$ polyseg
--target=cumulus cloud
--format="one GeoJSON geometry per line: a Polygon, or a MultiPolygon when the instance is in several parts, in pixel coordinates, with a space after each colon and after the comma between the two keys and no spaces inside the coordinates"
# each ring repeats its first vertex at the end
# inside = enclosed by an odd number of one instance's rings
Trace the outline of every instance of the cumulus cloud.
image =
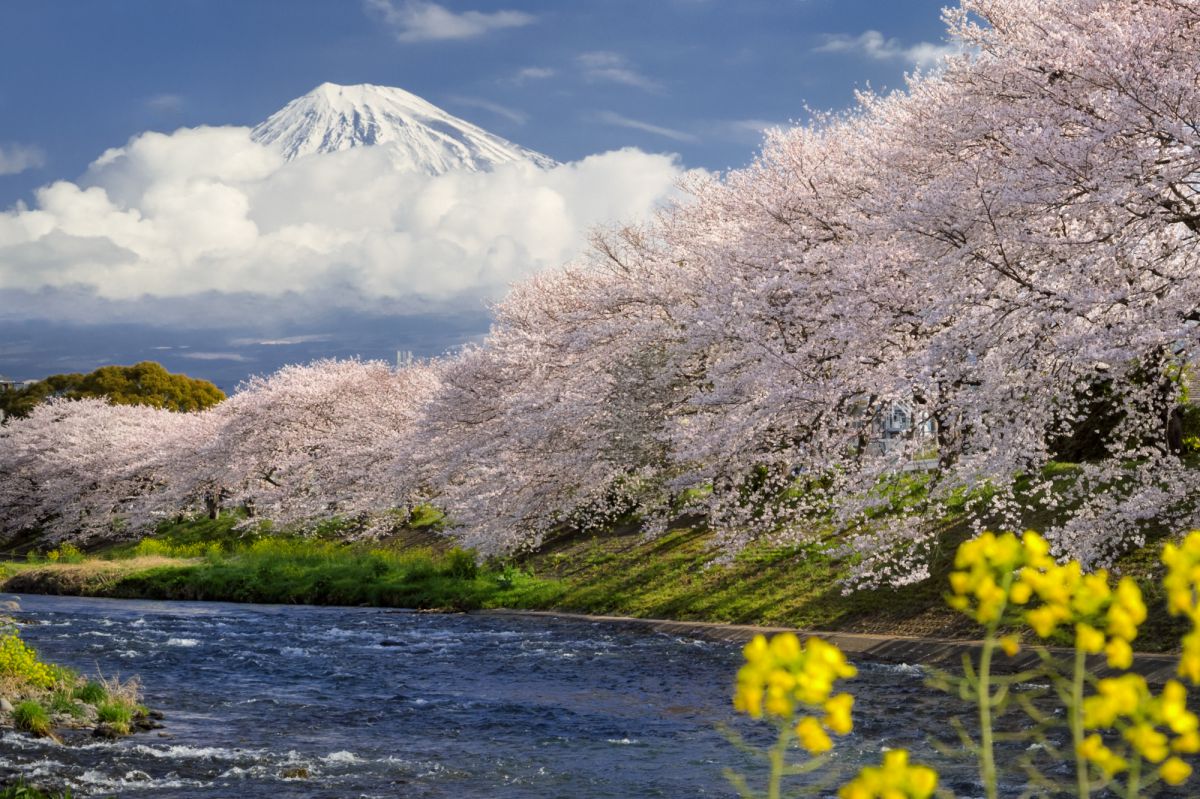
{"type": "Polygon", "coordinates": [[[495,30],[527,26],[537,20],[533,15],[521,11],[503,10],[489,13],[474,11],[455,13],[436,3],[419,0],[365,0],[365,6],[392,28],[398,41],[407,43],[427,41],[468,39],[478,37],[495,30]]]}
{"type": "Polygon", "coordinates": [[[45,153],[37,146],[17,144],[0,144],[0,175],[10,175],[41,167],[45,164],[45,153]]]}
{"type": "Polygon", "coordinates": [[[823,44],[814,49],[814,52],[841,52],[858,54],[874,60],[887,61],[903,61],[918,67],[930,67],[939,63],[944,57],[961,52],[959,46],[950,43],[938,44],[923,41],[911,46],[904,46],[898,39],[885,37],[880,31],[868,30],[856,37],[843,34],[827,35],[823,44]]]}
{"type": "Polygon", "coordinates": [[[580,54],[576,59],[586,78],[591,81],[616,83],[630,86],[653,92],[661,91],[661,84],[639,73],[623,55],[609,51],[593,51],[580,54]]]}
{"type": "Polygon", "coordinates": [[[398,171],[387,146],[368,147],[286,161],[276,152],[251,140],[247,127],[202,127],[136,136],[126,146],[105,152],[76,182],[59,181],[37,190],[32,207],[18,205],[0,216],[0,319],[28,318],[35,313],[57,312],[65,319],[102,318],[115,307],[145,307],[147,297],[166,315],[182,313],[187,299],[217,326],[236,308],[286,307],[294,319],[337,305],[393,314],[474,307],[502,295],[513,282],[579,255],[593,227],[645,215],[670,198],[683,171],[674,158],[626,148],[544,170],[526,163],[507,164],[487,173],[453,172],[433,177],[398,171]]]}

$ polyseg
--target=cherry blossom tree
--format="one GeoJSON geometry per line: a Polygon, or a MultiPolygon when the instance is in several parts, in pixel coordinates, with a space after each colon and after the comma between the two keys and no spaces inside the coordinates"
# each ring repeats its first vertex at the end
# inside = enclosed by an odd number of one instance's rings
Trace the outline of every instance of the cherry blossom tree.
{"type": "Polygon", "coordinates": [[[0,428],[0,529],[9,532],[40,530],[48,543],[64,540],[79,542],[127,537],[157,519],[159,497],[174,477],[167,465],[172,453],[185,449],[204,436],[211,418],[206,414],[184,414],[143,406],[113,405],[100,399],[66,400],[55,399],[34,408],[28,418],[12,420],[0,428]]]}
{"type": "Polygon", "coordinates": [[[204,496],[211,511],[217,505],[245,508],[255,517],[286,524],[317,521],[336,515],[370,514],[403,505],[418,488],[414,470],[408,465],[413,448],[413,423],[426,398],[436,386],[436,371],[422,363],[395,371],[383,362],[322,360],[303,366],[287,366],[270,376],[250,378],[231,398],[214,409],[214,433],[197,451],[181,453],[186,463],[180,464],[182,496],[204,496]]]}
{"type": "Polygon", "coordinates": [[[902,565],[887,580],[921,575],[904,553],[930,540],[910,519],[867,525],[873,509],[890,500],[877,489],[923,449],[934,448],[939,462],[922,515],[963,489],[977,492],[976,523],[1016,524],[1031,507],[1072,506],[1051,536],[1062,552],[1098,566],[1138,539],[1143,520],[1187,524],[1196,507],[1187,470],[1161,435],[1175,394],[1166,374],[1191,357],[1196,331],[1194,180],[1196,18],[1189,3],[1060,1],[1052,3],[968,2],[947,17],[965,52],[931,75],[913,77],[906,93],[863,97],[855,112],[770,137],[754,167],[692,187],[694,199],[600,252],[614,263],[602,279],[576,270],[512,297],[513,309],[542,294],[524,329],[501,313],[496,332],[470,362],[496,382],[480,418],[496,427],[473,442],[480,460],[510,480],[564,491],[562,503],[514,494],[493,475],[480,478],[498,494],[477,493],[475,519],[486,519],[502,506],[505,520],[534,539],[604,481],[569,465],[613,463],[615,475],[646,468],[646,459],[616,457],[587,403],[617,399],[602,383],[605,368],[639,352],[658,352],[661,388],[641,409],[662,419],[649,427],[667,455],[655,471],[672,489],[709,488],[705,504],[733,548],[764,532],[783,538],[806,534],[816,517],[871,536],[869,548],[902,565]],[[1100,374],[1122,403],[1099,460],[1081,465],[1071,486],[1042,478],[1053,442],[1075,425],[1100,374]],[[872,419],[900,400],[937,425],[936,441],[911,440],[883,453],[870,447],[872,419]]]}

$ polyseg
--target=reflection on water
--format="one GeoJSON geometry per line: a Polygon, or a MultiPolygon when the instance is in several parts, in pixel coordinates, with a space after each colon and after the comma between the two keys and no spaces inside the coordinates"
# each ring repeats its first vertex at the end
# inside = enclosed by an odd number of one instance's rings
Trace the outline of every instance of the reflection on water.
{"type": "MultiPolygon", "coordinates": [[[[734,796],[721,774],[726,765],[755,769],[716,729],[723,722],[756,740],[764,731],[733,716],[729,700],[732,678],[741,660],[738,646],[661,635],[619,625],[505,617],[417,614],[388,610],[105,600],[23,596],[24,637],[47,658],[86,671],[142,677],[147,705],[166,712],[165,729],[115,742],[63,746],[10,734],[0,737],[0,776],[18,775],[71,788],[79,795],[158,797],[546,797],[599,798],[734,796]]],[[[929,735],[950,736],[948,720],[957,705],[923,686],[919,668],[860,664],[853,735],[839,741],[837,759],[845,772],[878,758],[882,748],[904,746],[940,763],[944,780],[960,797],[977,793],[969,763],[950,762],[929,748],[929,735]]]]}

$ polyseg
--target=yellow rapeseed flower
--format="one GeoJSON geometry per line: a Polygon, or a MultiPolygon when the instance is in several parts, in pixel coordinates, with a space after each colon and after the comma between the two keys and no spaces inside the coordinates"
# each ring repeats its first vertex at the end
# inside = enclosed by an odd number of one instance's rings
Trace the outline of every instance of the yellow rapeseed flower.
{"type": "Polygon", "coordinates": [[[1188,779],[1192,772],[1192,768],[1186,763],[1178,757],[1169,757],[1162,765],[1159,770],[1160,777],[1169,785],[1177,786],[1183,783],[1188,779]]]}
{"type": "Polygon", "coordinates": [[[1012,634],[999,637],[998,642],[1004,652],[1010,657],[1016,655],[1020,650],[1020,642],[1018,636],[1012,634]]]}
{"type": "Polygon", "coordinates": [[[848,694],[832,695],[835,681],[855,676],[856,671],[839,648],[819,638],[810,638],[802,643],[794,633],[782,633],[769,640],[758,634],[742,649],[746,663],[739,669],[733,703],[735,709],[756,718],[768,716],[781,722],[791,723],[802,709],[819,712],[823,717],[805,715],[794,727],[803,747],[813,754],[826,751],[833,746],[828,731],[844,736],[852,730],[851,709],[854,699],[848,694]]]}
{"type": "Polygon", "coordinates": [[[1200,719],[1187,709],[1186,687],[1174,680],[1169,680],[1165,685],[1159,701],[1159,716],[1163,724],[1170,728],[1176,735],[1182,735],[1200,730],[1200,719]]]}
{"type": "Polygon", "coordinates": [[[842,693],[831,698],[824,703],[825,716],[822,723],[833,732],[839,735],[847,735],[852,729],[852,723],[851,712],[854,700],[853,696],[847,693],[842,693]]]}
{"type": "Polygon", "coordinates": [[[1140,722],[1126,729],[1123,734],[1125,738],[1144,759],[1154,763],[1162,762],[1169,755],[1169,742],[1167,736],[1159,731],[1150,722],[1140,722]]]}
{"type": "Polygon", "coordinates": [[[815,717],[805,716],[797,725],[795,731],[802,745],[809,753],[814,755],[823,753],[833,748],[833,742],[820,723],[815,717]]]}
{"type": "Polygon", "coordinates": [[[1120,638],[1113,638],[1108,641],[1104,648],[1108,664],[1111,668],[1123,670],[1128,668],[1132,665],[1133,659],[1133,651],[1131,646],[1128,641],[1120,638]]]}
{"type": "Polygon", "coordinates": [[[1106,775],[1111,776],[1128,768],[1128,764],[1126,760],[1115,753],[1104,744],[1100,735],[1094,733],[1083,740],[1077,748],[1077,755],[1097,765],[1106,775]]]}
{"type": "Polygon", "coordinates": [[[1162,555],[1162,561],[1168,568],[1163,580],[1169,614],[1187,616],[1192,621],[1193,630],[1184,636],[1178,673],[1194,684],[1200,684],[1200,589],[1200,531],[1192,531],[1179,544],[1169,543],[1165,545],[1162,555]]]}
{"type": "Polygon", "coordinates": [[[1105,646],[1105,638],[1102,632],[1085,623],[1078,623],[1076,626],[1076,640],[1075,647],[1090,654],[1097,654],[1104,650],[1105,646]]]}
{"type": "Polygon", "coordinates": [[[937,774],[933,769],[923,766],[909,764],[907,750],[895,749],[884,753],[881,765],[864,767],[852,781],[841,788],[838,793],[839,799],[927,799],[934,794],[937,784],[937,774]]]}
{"type": "Polygon", "coordinates": [[[1200,684],[1200,630],[1194,630],[1184,636],[1181,641],[1182,649],[1178,671],[1179,675],[1186,678],[1194,684],[1200,684]]]}

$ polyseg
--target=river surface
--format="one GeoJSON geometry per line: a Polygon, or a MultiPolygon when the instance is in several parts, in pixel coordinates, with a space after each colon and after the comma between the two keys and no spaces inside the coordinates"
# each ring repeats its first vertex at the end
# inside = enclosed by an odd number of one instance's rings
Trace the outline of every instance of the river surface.
{"type": "MultiPolygon", "coordinates": [[[[753,742],[767,743],[762,724],[736,718],[730,703],[731,683],[741,660],[739,646],[660,634],[620,624],[484,615],[431,615],[392,610],[134,601],[21,596],[23,635],[45,658],[89,673],[141,677],[146,705],[166,713],[165,729],[111,742],[57,744],[7,733],[0,739],[0,777],[23,776],[36,783],[70,788],[79,796],[182,797],[430,797],[462,799],[697,797],[735,797],[722,771],[728,765],[756,775],[756,763],[732,746],[718,727],[727,724],[753,742]],[[284,776],[305,769],[307,779],[284,776]]],[[[856,696],[854,733],[838,741],[836,760],[848,774],[892,746],[914,749],[914,758],[937,761],[945,783],[959,796],[979,795],[970,766],[931,749],[929,737],[953,738],[949,720],[962,706],[925,686],[919,668],[865,663],[858,678],[845,684],[856,696]]]]}

